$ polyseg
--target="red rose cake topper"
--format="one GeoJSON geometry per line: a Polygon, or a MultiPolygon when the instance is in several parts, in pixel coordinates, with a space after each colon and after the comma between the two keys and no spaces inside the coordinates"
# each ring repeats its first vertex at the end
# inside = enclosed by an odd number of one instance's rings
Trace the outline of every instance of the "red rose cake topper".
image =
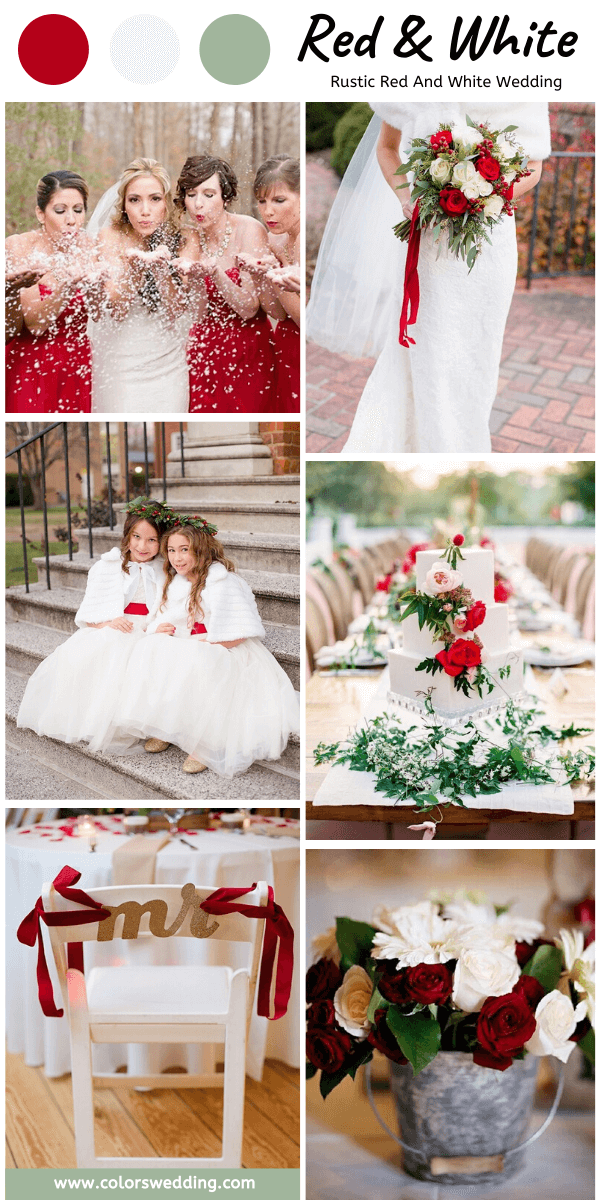
{"type": "Polygon", "coordinates": [[[512,201],[514,184],[529,174],[527,157],[513,137],[516,126],[509,126],[500,131],[492,130],[487,123],[477,124],[467,116],[465,128],[441,125],[428,139],[416,138],[412,140],[409,158],[395,173],[404,176],[412,174],[411,200],[414,204],[412,215],[394,227],[395,235],[408,244],[399,335],[399,343],[406,348],[415,342],[408,334],[408,326],[416,323],[420,299],[418,265],[421,231],[430,228],[440,248],[445,238],[451,255],[464,260],[470,273],[486,241],[491,242],[490,233],[502,217],[513,213],[512,201]]]}

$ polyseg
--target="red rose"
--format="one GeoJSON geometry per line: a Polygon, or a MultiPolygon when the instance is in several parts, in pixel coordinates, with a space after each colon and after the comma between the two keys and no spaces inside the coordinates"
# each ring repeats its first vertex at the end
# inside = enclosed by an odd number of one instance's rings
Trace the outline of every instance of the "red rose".
{"type": "Polygon", "coordinates": [[[514,1054],[522,1048],[536,1031],[536,1021],[535,1016],[526,998],[521,995],[512,993],[504,996],[487,998],[479,1014],[476,1030],[480,1049],[474,1050],[473,1059],[478,1065],[492,1067],[498,1070],[505,1070],[511,1065],[514,1054]]]}
{"type": "Polygon", "coordinates": [[[409,1061],[403,1054],[396,1040],[387,1025],[385,1009],[378,1009],[375,1013],[375,1023],[367,1039],[370,1043],[390,1060],[400,1064],[405,1064],[409,1061]]]}
{"type": "Polygon", "coordinates": [[[417,552],[427,550],[430,548],[429,543],[423,544],[415,544],[409,548],[403,561],[402,568],[403,573],[409,574],[412,567],[415,565],[417,552]]]}
{"type": "Polygon", "coordinates": [[[306,979],[306,998],[309,1003],[324,999],[332,999],[337,988],[341,985],[343,974],[339,966],[332,959],[322,958],[308,969],[306,979]]]}
{"type": "Polygon", "coordinates": [[[417,966],[406,970],[404,981],[405,992],[408,999],[424,1004],[442,1004],[448,999],[452,990],[452,973],[445,964],[421,964],[417,966]]]}
{"type": "Polygon", "coordinates": [[[435,657],[441,664],[446,674],[454,677],[458,675],[465,669],[479,665],[481,661],[481,651],[474,641],[459,638],[452,643],[449,648],[438,653],[435,657]]]}
{"type": "Polygon", "coordinates": [[[430,144],[433,150],[437,152],[443,152],[449,149],[452,144],[452,132],[448,128],[437,132],[430,137],[430,144]]]}
{"type": "Polygon", "coordinates": [[[500,165],[498,160],[487,154],[485,155],[480,155],[475,164],[478,171],[483,178],[489,181],[494,181],[500,177],[500,165]]]}
{"type": "Polygon", "coordinates": [[[398,970],[397,965],[390,962],[386,962],[384,972],[379,978],[377,983],[377,987],[381,995],[391,1003],[400,1004],[405,1004],[408,1000],[405,989],[405,977],[407,973],[406,969],[398,970]]]}
{"type": "Polygon", "coordinates": [[[351,1057],[355,1047],[350,1035],[336,1027],[329,1028],[312,1028],[308,1030],[306,1038],[306,1054],[309,1061],[316,1068],[328,1073],[332,1073],[341,1069],[347,1060],[351,1057]]]}
{"type": "Polygon", "coordinates": [[[545,993],[543,985],[536,979],[532,976],[522,975],[512,989],[513,993],[522,997],[526,1000],[532,1010],[535,1011],[539,1002],[545,993]]]}
{"type": "Polygon", "coordinates": [[[502,582],[496,582],[494,590],[494,599],[496,603],[506,603],[510,597],[512,591],[502,582]]]}
{"type": "Polygon", "coordinates": [[[517,961],[522,970],[533,956],[538,947],[542,945],[554,945],[554,943],[545,939],[535,939],[532,943],[520,942],[516,942],[515,949],[517,961]]]}
{"type": "Polygon", "coordinates": [[[307,1024],[308,1028],[318,1027],[323,1028],[330,1026],[336,1025],[336,1016],[333,1001],[329,999],[325,999],[314,1002],[308,1009],[306,1016],[307,1024]]]}
{"type": "Polygon", "coordinates": [[[439,200],[441,208],[450,216],[463,214],[469,206],[467,199],[459,189],[449,187],[445,187],[440,191],[439,200]]]}
{"type": "Polygon", "coordinates": [[[476,601],[465,615],[465,620],[464,631],[473,631],[482,624],[486,616],[486,605],[481,601],[476,601]]]}
{"type": "Polygon", "coordinates": [[[464,536],[461,534],[456,534],[453,539],[453,545],[460,546],[464,544],[464,536]]]}
{"type": "Polygon", "coordinates": [[[390,573],[378,581],[376,585],[376,590],[382,591],[387,593],[389,591],[392,579],[392,573],[390,573]]]}
{"type": "Polygon", "coordinates": [[[590,898],[586,898],[574,906],[574,914],[577,921],[584,927],[585,935],[585,947],[595,940],[595,900],[590,898]]]}

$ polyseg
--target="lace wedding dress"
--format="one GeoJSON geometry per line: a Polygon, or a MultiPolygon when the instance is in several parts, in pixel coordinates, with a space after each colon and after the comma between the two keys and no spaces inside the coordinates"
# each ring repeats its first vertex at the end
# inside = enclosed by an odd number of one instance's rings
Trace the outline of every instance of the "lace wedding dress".
{"type": "Polygon", "coordinates": [[[140,297],[132,303],[126,316],[121,322],[108,314],[96,323],[90,322],[89,334],[92,345],[92,411],[101,413],[112,412],[140,413],[144,412],[167,413],[187,413],[189,406],[189,381],[186,357],[186,344],[190,321],[188,316],[170,320],[162,311],[150,311],[140,297]]]}
{"type": "Polygon", "coordinates": [[[485,452],[490,450],[489,417],[496,394],[503,335],[515,285],[517,258],[514,218],[502,218],[472,269],[449,254],[447,244],[438,249],[429,230],[421,234],[419,261],[420,302],[417,322],[408,329],[416,344],[408,349],[399,346],[398,333],[407,246],[396,238],[391,227],[402,219],[400,204],[380,172],[375,153],[381,119],[401,131],[400,155],[405,161],[411,139],[430,136],[442,122],[464,127],[467,115],[476,122],[489,121],[495,129],[518,125],[515,136],[533,161],[549,155],[550,143],[547,104],[521,105],[441,102],[426,104],[373,104],[375,115],[341,185],[321,245],[307,317],[307,338],[335,351],[378,358],[361,398],[343,454],[405,452],[485,452]]]}

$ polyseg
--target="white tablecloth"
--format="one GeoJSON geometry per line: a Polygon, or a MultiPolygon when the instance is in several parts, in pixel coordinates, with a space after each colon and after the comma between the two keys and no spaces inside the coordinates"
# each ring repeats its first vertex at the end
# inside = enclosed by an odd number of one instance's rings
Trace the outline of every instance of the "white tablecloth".
{"type": "MultiPolygon", "coordinates": [[[[24,1054],[27,1065],[44,1067],[48,1077],[56,1077],[71,1071],[67,1018],[44,1018],[38,1003],[36,976],[37,950],[19,944],[15,933],[23,917],[33,908],[45,882],[53,879],[66,864],[81,872],[80,886],[85,890],[112,884],[112,853],[125,839],[110,832],[99,833],[96,853],[90,853],[87,839],[68,837],[57,843],[34,828],[29,833],[10,831],[6,838],[6,879],[7,913],[6,957],[7,971],[6,1003],[8,1051],[24,1054]]],[[[212,887],[250,886],[259,879],[273,886],[276,901],[280,904],[299,938],[299,840],[285,837],[276,839],[261,835],[201,831],[182,834],[198,847],[196,851],[175,839],[158,853],[155,881],[162,884],[191,882],[212,887]]],[[[123,953],[129,962],[146,961],[182,963],[199,961],[199,955],[228,954],[227,945],[185,938],[133,942],[85,943],[86,968],[123,961],[123,953]]],[[[265,1056],[272,1057],[298,1068],[300,1061],[299,1038],[300,982],[296,965],[288,1015],[275,1022],[253,1015],[249,1037],[247,1072],[260,1081],[265,1056]]],[[[201,1047],[151,1047],[151,1071],[181,1064],[195,1071],[201,1047]]],[[[122,1046],[94,1046],[94,1069],[109,1072],[124,1062],[122,1046]]],[[[57,1005],[63,1007],[46,929],[45,944],[57,1005]]],[[[220,961],[215,956],[203,961],[220,961]]]]}
{"type": "MultiPolygon", "coordinates": [[[[568,816],[575,812],[571,787],[551,784],[537,786],[523,783],[513,783],[503,787],[500,793],[475,797],[463,796],[463,802],[467,808],[557,814],[568,816]]],[[[414,807],[414,800],[400,801],[394,806],[393,802],[387,801],[384,793],[374,791],[377,778],[374,773],[353,771],[345,765],[334,765],[328,773],[314,798],[313,805],[343,806],[362,805],[382,806],[389,802],[391,812],[396,807],[414,807]]],[[[416,715],[396,708],[386,699],[389,688],[389,669],[386,668],[376,692],[365,711],[363,720],[371,719],[386,712],[411,725],[417,724],[420,718],[416,715]]]]}

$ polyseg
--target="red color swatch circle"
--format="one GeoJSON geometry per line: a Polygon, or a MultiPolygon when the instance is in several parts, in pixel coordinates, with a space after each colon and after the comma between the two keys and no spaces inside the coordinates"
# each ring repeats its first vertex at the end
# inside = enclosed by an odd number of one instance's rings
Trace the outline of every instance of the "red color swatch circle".
{"type": "Polygon", "coordinates": [[[85,66],[89,55],[89,44],[84,30],[71,18],[58,14],[46,14],[31,21],[22,32],[18,45],[18,56],[23,69],[38,82],[52,85],[63,84],[77,77],[85,66]]]}

